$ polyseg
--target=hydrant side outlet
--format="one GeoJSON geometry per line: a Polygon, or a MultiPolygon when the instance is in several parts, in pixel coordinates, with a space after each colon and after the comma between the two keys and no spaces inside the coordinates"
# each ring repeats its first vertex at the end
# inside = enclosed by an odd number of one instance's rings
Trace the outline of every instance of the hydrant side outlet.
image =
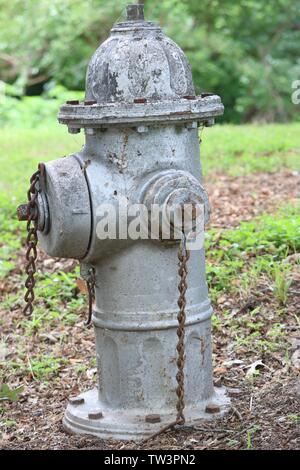
{"type": "MultiPolygon", "coordinates": [[[[144,20],[142,4],[127,7],[127,20],[113,26],[110,37],[95,51],[88,67],[86,82],[86,98],[84,102],[68,102],[60,108],[59,121],[67,125],[70,131],[85,129],[85,146],[74,155],[45,164],[38,203],[40,217],[39,238],[43,249],[50,255],[81,260],[81,273],[87,279],[92,268],[95,281],[95,299],[92,318],[95,331],[98,375],[98,387],[69,402],[64,419],[64,426],[68,431],[95,435],[105,438],[141,439],[173,420],[176,415],[176,378],[178,310],[178,240],[174,235],[166,240],[162,219],[169,213],[181,216],[184,205],[190,204],[193,211],[202,210],[204,222],[208,222],[210,209],[207,195],[201,181],[198,129],[199,124],[210,125],[215,117],[224,113],[220,97],[210,94],[196,97],[190,67],[184,53],[172,40],[165,36],[158,25],[144,20]],[[154,204],[163,209],[158,219],[158,234],[155,240],[149,236],[147,223],[145,238],[127,236],[132,228],[132,217],[127,220],[126,233],[107,238],[99,236],[103,217],[120,216],[120,201],[125,201],[129,212],[138,204],[146,208],[146,216],[154,204]]],[[[206,283],[204,249],[202,245],[199,249],[190,251],[185,313],[185,418],[187,423],[222,415],[228,407],[229,401],[224,390],[213,386],[211,338],[211,308],[206,283]],[[207,413],[208,405],[220,409],[219,413],[207,413]]],[[[116,218],[114,223],[118,230],[122,219],[116,218]]],[[[24,219],[24,207],[19,212],[24,219]]]]}

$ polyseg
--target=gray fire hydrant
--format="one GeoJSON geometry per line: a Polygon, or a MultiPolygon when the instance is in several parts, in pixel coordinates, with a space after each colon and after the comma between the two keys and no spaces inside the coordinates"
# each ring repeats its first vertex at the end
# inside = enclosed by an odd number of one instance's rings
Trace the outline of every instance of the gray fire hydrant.
{"type": "MultiPolygon", "coordinates": [[[[103,239],[96,234],[101,215],[100,206],[106,204],[117,209],[120,198],[131,204],[179,206],[188,203],[203,205],[205,221],[209,215],[207,196],[201,184],[201,170],[199,156],[198,125],[213,125],[214,117],[224,113],[220,97],[210,94],[195,96],[190,67],[182,50],[154,23],[144,20],[142,5],[128,5],[127,21],[115,24],[108,39],[97,49],[88,66],[86,85],[86,98],[84,102],[68,102],[60,109],[59,122],[67,125],[70,133],[85,131],[85,144],[82,150],[67,157],[49,162],[42,166],[36,203],[38,210],[38,239],[43,250],[51,256],[80,259],[82,276],[90,283],[93,276],[95,292],[92,320],[95,329],[98,377],[98,388],[71,399],[64,416],[64,427],[71,432],[92,434],[104,438],[136,439],[145,437],[172,421],[176,412],[176,338],[178,306],[178,240],[165,240],[160,236],[156,239],[129,239],[125,236],[103,239]]],[[[211,308],[206,285],[204,248],[190,252],[185,327],[185,417],[187,424],[213,416],[207,411],[217,411],[216,415],[221,415],[229,404],[224,389],[213,387],[211,339],[211,308]]]]}

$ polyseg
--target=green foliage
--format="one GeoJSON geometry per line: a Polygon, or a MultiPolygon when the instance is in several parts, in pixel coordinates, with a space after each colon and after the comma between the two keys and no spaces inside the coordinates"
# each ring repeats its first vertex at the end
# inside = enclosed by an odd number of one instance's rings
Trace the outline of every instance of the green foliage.
{"type": "Polygon", "coordinates": [[[12,402],[16,402],[19,398],[19,396],[23,391],[24,387],[22,386],[18,387],[14,389],[10,388],[7,384],[2,384],[0,388],[0,400],[3,399],[8,400],[12,402]]]}
{"type": "Polygon", "coordinates": [[[219,245],[223,251],[224,258],[234,259],[237,256],[244,254],[258,255],[269,254],[277,259],[281,259],[286,256],[290,252],[300,251],[300,222],[299,207],[290,206],[278,213],[276,218],[274,215],[264,215],[252,221],[246,222],[242,222],[237,229],[225,231],[222,235],[219,245]]]}
{"type": "Polygon", "coordinates": [[[62,86],[55,86],[40,96],[18,96],[16,87],[8,86],[6,83],[0,89],[0,124],[22,127],[37,127],[41,122],[45,124],[55,122],[59,108],[65,101],[73,99],[82,99],[84,94],[81,92],[69,91],[62,86]]]}
{"type": "Polygon", "coordinates": [[[30,375],[34,380],[44,381],[50,378],[58,375],[60,370],[67,362],[66,358],[59,357],[55,357],[50,354],[39,354],[30,357],[20,353],[20,361],[16,362],[10,361],[6,364],[6,368],[11,371],[16,375],[23,377],[30,375]]]}
{"type": "MultiPolygon", "coordinates": [[[[164,29],[185,51],[191,63],[197,92],[205,89],[221,95],[226,108],[224,120],[238,122],[256,119],[265,121],[299,119],[299,107],[291,103],[292,82],[300,78],[300,63],[298,47],[300,39],[300,12],[297,2],[290,0],[241,0],[237,1],[227,0],[146,0],[146,18],[158,21],[164,29]]],[[[84,89],[86,68],[89,59],[99,44],[106,39],[113,22],[124,20],[124,10],[128,0],[112,0],[108,2],[101,0],[29,0],[25,2],[21,0],[0,1],[0,79],[15,84],[22,95],[25,91],[31,94],[40,93],[43,87],[57,82],[70,89],[84,89]]],[[[13,102],[8,99],[5,104],[6,110],[13,102]]],[[[32,102],[32,107],[39,108],[39,102],[32,102]]]]}
{"type": "Polygon", "coordinates": [[[260,426],[256,425],[255,425],[247,431],[247,448],[248,450],[252,449],[252,436],[260,430],[260,426]]]}
{"type": "Polygon", "coordinates": [[[63,365],[67,363],[67,360],[64,358],[60,358],[54,357],[47,355],[39,355],[34,357],[29,360],[29,371],[35,379],[40,380],[44,380],[52,376],[58,375],[58,373],[63,365]]]}
{"type": "Polygon", "coordinates": [[[274,282],[274,288],[273,286],[274,293],[280,302],[284,305],[286,305],[288,298],[288,291],[291,284],[291,280],[288,279],[289,266],[287,265],[282,266],[280,265],[275,265],[273,270],[274,282]]]}
{"type": "MultiPolygon", "coordinates": [[[[289,284],[286,274],[289,268],[278,264],[290,253],[300,252],[300,222],[299,207],[290,206],[283,209],[275,215],[264,215],[248,222],[242,222],[238,228],[223,231],[221,236],[217,230],[210,230],[207,235],[206,242],[206,249],[209,256],[209,262],[207,266],[208,283],[214,296],[219,292],[234,287],[233,280],[237,278],[250,258],[253,265],[251,275],[257,277],[262,273],[267,273],[274,282],[274,292],[282,303],[286,303],[289,284]]],[[[249,280],[249,269],[247,265],[247,280],[249,280]]]]}

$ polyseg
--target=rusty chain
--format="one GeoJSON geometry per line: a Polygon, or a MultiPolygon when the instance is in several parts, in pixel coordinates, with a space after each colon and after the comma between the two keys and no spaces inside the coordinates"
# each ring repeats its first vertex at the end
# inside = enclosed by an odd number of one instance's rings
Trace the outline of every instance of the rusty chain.
{"type": "Polygon", "coordinates": [[[180,294],[178,300],[179,312],[177,316],[178,323],[177,334],[178,340],[176,348],[178,355],[176,363],[177,365],[177,372],[176,376],[177,386],[176,391],[177,399],[176,408],[177,412],[176,419],[172,422],[161,428],[156,432],[145,438],[142,442],[145,443],[177,425],[185,425],[185,420],[184,411],[185,405],[184,396],[185,398],[184,379],[185,349],[185,345],[184,341],[185,337],[185,322],[186,318],[185,309],[186,305],[187,277],[188,272],[187,265],[190,256],[190,252],[186,247],[186,237],[183,231],[181,240],[178,251],[179,268],[178,273],[180,277],[180,281],[178,285],[178,289],[180,294]]]}
{"type": "Polygon", "coordinates": [[[93,267],[92,266],[89,270],[89,274],[87,279],[86,282],[88,294],[88,318],[86,322],[85,321],[85,326],[89,326],[91,322],[92,316],[93,303],[95,299],[95,271],[93,267]]]}
{"type": "MultiPolygon", "coordinates": [[[[39,183],[43,168],[43,164],[39,164],[39,169],[30,177],[30,186],[27,192],[27,207],[25,206],[20,206],[22,212],[24,207],[26,208],[27,231],[26,246],[27,244],[26,257],[26,261],[27,261],[25,269],[27,276],[25,283],[26,291],[24,296],[25,306],[23,312],[26,316],[30,316],[33,312],[33,304],[35,297],[34,290],[36,283],[35,277],[36,271],[37,247],[38,239],[37,235],[38,225],[38,211],[37,200],[39,189],[39,183]]],[[[89,307],[88,312],[88,318],[84,325],[88,326],[91,322],[92,312],[92,308],[95,297],[95,275],[94,268],[91,268],[86,282],[88,295],[88,303],[89,307]]],[[[23,214],[19,213],[19,220],[22,220],[23,214]]]]}
{"type": "Polygon", "coordinates": [[[39,181],[40,174],[40,170],[38,170],[30,177],[30,186],[27,192],[27,198],[28,202],[27,207],[27,231],[26,246],[27,244],[26,258],[27,262],[25,270],[27,277],[25,282],[26,292],[24,298],[26,304],[22,312],[27,316],[30,316],[33,311],[33,303],[35,298],[34,289],[36,282],[34,276],[36,272],[37,246],[38,241],[37,232],[38,209],[37,204],[38,190],[37,185],[39,181]]]}
{"type": "Polygon", "coordinates": [[[178,257],[180,264],[178,272],[180,279],[178,289],[180,294],[178,300],[179,312],[177,317],[178,321],[178,325],[177,332],[178,340],[176,349],[178,354],[177,363],[177,370],[176,378],[178,385],[176,391],[178,399],[176,406],[177,411],[176,424],[182,425],[185,423],[184,410],[185,405],[184,398],[184,375],[185,353],[185,346],[184,342],[185,334],[185,322],[186,318],[185,309],[186,305],[187,277],[188,272],[187,268],[187,264],[190,254],[186,247],[186,238],[183,232],[178,252],[178,257]]]}

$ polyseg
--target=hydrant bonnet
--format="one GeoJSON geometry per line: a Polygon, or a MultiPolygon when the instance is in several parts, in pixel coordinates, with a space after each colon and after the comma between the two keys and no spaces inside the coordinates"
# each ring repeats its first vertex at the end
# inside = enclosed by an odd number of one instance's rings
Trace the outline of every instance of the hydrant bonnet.
{"type": "Polygon", "coordinates": [[[99,103],[112,102],[122,102],[133,103],[136,98],[143,98],[152,101],[172,100],[181,98],[187,95],[195,95],[190,66],[182,50],[169,38],[163,34],[160,27],[154,23],[142,21],[132,21],[116,24],[111,31],[111,36],[97,50],[89,63],[86,84],[86,100],[95,100],[99,103]]]}

